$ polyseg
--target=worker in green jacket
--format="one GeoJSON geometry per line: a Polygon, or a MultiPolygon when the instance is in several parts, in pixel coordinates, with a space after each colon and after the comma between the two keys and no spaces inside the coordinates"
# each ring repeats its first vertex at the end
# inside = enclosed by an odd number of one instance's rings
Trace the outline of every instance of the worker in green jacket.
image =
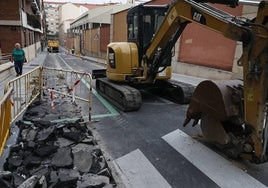
{"type": "Polygon", "coordinates": [[[22,75],[23,65],[26,60],[25,55],[25,53],[23,49],[21,49],[21,46],[18,42],[17,44],[16,42],[15,47],[12,51],[12,60],[14,61],[14,65],[15,69],[17,75],[15,76],[19,76],[22,75]]]}

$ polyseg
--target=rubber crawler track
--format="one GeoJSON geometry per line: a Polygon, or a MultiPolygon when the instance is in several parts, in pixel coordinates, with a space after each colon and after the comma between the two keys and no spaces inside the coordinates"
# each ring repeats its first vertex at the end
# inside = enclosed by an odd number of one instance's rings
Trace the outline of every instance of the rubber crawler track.
{"type": "Polygon", "coordinates": [[[132,87],[126,85],[115,83],[109,81],[105,78],[98,78],[100,79],[96,79],[96,88],[97,92],[107,100],[110,102],[120,110],[123,111],[134,111],[138,110],[141,106],[142,102],[142,98],[139,90],[136,89],[132,87]]]}

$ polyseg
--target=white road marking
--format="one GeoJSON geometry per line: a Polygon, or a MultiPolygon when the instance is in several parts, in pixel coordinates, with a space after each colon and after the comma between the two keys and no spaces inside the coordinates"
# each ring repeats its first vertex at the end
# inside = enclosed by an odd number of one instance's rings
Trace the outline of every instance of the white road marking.
{"type": "Polygon", "coordinates": [[[226,187],[245,188],[253,188],[251,187],[265,188],[266,186],[242,170],[235,166],[229,161],[225,159],[221,156],[202,144],[192,138],[183,132],[178,129],[162,137],[165,141],[169,144],[177,151],[181,154],[188,160],[205,174],[212,180],[221,187],[228,188],[226,187]]]}
{"type": "Polygon", "coordinates": [[[171,188],[171,187],[168,183],[157,170],[144,155],[139,149],[137,149],[133,151],[120,158],[116,159],[116,162],[118,166],[122,171],[122,173],[123,179],[128,180],[129,184],[125,186],[139,188],[150,188],[148,187],[156,188],[171,188]]]}

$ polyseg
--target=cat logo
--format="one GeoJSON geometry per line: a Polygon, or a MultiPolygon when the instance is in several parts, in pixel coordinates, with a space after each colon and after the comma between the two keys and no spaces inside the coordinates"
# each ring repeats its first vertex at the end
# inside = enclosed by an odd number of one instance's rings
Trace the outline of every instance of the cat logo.
{"type": "Polygon", "coordinates": [[[192,16],[192,20],[193,20],[202,24],[206,25],[206,18],[201,14],[203,13],[201,13],[197,10],[193,8],[191,10],[192,16]]]}
{"type": "Polygon", "coordinates": [[[202,14],[198,13],[199,12],[194,12],[193,17],[192,19],[198,22],[200,22],[202,17],[202,14]]]}

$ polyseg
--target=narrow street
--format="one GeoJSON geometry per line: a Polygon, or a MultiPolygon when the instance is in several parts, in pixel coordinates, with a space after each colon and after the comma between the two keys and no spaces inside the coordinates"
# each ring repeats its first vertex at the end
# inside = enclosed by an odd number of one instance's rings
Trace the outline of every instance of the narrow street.
{"type": "Polygon", "coordinates": [[[0,188],[156,188],[268,188],[268,17],[268,0],[108,0],[14,0],[8,1],[0,0],[1,13],[0,26],[0,88],[1,92],[0,135],[0,188]]]}
{"type": "MultiPolygon", "coordinates": [[[[201,134],[199,126],[193,128],[189,126],[183,129],[182,125],[188,105],[179,105],[145,92],[142,93],[143,103],[140,111],[126,113],[121,112],[109,105],[109,103],[101,98],[94,90],[93,106],[92,113],[93,125],[100,138],[100,143],[111,159],[122,173],[122,177],[127,187],[147,188],[152,187],[230,187],[264,187],[268,186],[268,182],[267,178],[268,172],[267,164],[253,165],[247,161],[237,160],[232,160],[228,158],[214,147],[201,142],[198,138],[201,134]]],[[[44,66],[78,70],[91,72],[92,69],[100,68],[101,65],[72,56],[67,55],[63,53],[57,54],[48,54],[44,66]]]]}

